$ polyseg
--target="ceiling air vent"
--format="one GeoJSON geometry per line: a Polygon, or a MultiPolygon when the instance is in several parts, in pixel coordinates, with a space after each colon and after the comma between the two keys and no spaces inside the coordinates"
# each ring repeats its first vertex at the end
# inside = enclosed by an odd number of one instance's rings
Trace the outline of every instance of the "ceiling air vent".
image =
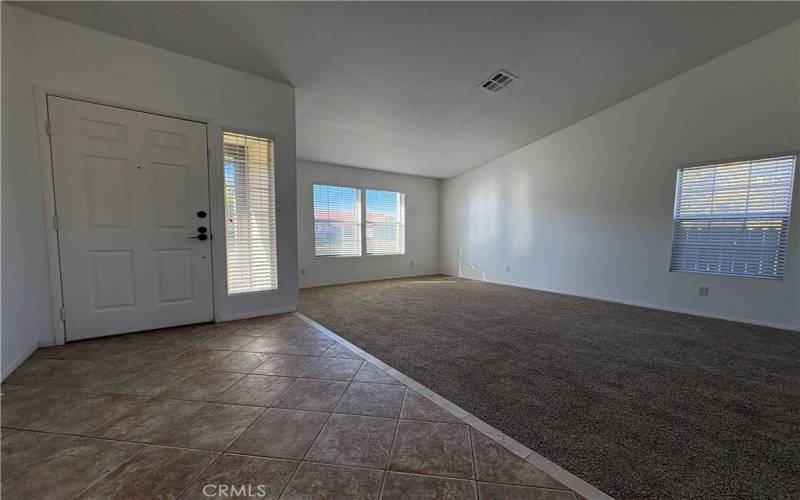
{"type": "Polygon", "coordinates": [[[506,71],[501,69],[494,74],[489,78],[480,84],[480,87],[491,92],[497,92],[505,88],[517,79],[516,76],[506,71]]]}

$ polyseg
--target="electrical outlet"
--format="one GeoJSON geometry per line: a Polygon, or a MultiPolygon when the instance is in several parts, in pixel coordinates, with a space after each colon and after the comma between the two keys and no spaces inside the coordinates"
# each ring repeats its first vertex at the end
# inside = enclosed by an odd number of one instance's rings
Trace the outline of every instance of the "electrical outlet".
{"type": "Polygon", "coordinates": [[[505,270],[507,271],[505,272],[509,272],[511,271],[511,267],[510,265],[506,265],[505,270]]]}
{"type": "Polygon", "coordinates": [[[300,271],[300,275],[305,275],[306,273],[306,269],[304,268],[300,268],[299,273],[300,271]]]}
{"type": "Polygon", "coordinates": [[[698,289],[698,295],[701,296],[708,296],[710,288],[707,286],[700,286],[698,289]]]}

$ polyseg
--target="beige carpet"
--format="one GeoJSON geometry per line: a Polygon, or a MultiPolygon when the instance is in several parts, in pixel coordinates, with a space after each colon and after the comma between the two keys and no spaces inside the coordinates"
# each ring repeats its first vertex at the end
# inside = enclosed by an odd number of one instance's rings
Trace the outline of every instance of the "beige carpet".
{"type": "Polygon", "coordinates": [[[301,291],[301,312],[584,479],[617,498],[800,498],[800,334],[791,332],[467,280],[438,276],[315,288],[301,291]]]}

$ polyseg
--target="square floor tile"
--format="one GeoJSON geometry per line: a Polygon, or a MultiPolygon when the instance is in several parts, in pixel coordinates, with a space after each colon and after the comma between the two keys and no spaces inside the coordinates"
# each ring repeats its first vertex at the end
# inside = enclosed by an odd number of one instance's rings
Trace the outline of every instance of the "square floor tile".
{"type": "Polygon", "coordinates": [[[310,379],[297,379],[274,403],[275,407],[323,411],[329,411],[333,410],[346,390],[348,383],[341,381],[318,380],[310,379]]]}
{"type": "Polygon", "coordinates": [[[447,478],[392,472],[387,472],[382,489],[381,500],[405,500],[411,498],[423,500],[477,500],[477,495],[475,482],[471,480],[447,478]]]}
{"type": "Polygon", "coordinates": [[[216,323],[210,322],[208,323],[196,324],[173,328],[166,331],[168,336],[173,336],[174,333],[180,333],[186,335],[191,338],[199,337],[204,335],[213,336],[230,333],[234,330],[235,326],[233,322],[220,322],[216,323]]]}
{"type": "Polygon", "coordinates": [[[333,340],[335,343],[335,340],[325,333],[312,328],[307,330],[299,336],[297,337],[296,341],[303,341],[316,340],[329,341],[333,340]]]}
{"type": "Polygon", "coordinates": [[[215,360],[227,355],[231,351],[217,350],[192,350],[179,355],[169,364],[171,368],[186,370],[199,370],[204,369],[215,360]]]}
{"type": "Polygon", "coordinates": [[[294,378],[262,375],[246,375],[214,400],[220,402],[225,402],[239,404],[259,406],[271,406],[274,402],[284,391],[290,387],[295,380],[294,378]]]}
{"type": "Polygon", "coordinates": [[[199,348],[206,350],[226,350],[230,351],[235,350],[251,342],[256,339],[256,337],[250,336],[231,334],[227,334],[210,340],[200,344],[199,348]]]}
{"type": "Polygon", "coordinates": [[[251,337],[254,339],[236,349],[242,351],[268,353],[277,353],[282,349],[288,345],[294,340],[294,336],[274,335],[267,335],[269,336],[257,337],[251,337]]]}
{"type": "Polygon", "coordinates": [[[230,447],[229,452],[289,459],[301,459],[319,433],[330,414],[307,411],[270,408],[230,447]]]}
{"type": "Polygon", "coordinates": [[[362,364],[362,360],[335,358],[317,358],[307,366],[305,371],[303,377],[330,380],[339,380],[350,381],[362,364]]]}
{"type": "Polygon", "coordinates": [[[277,354],[272,356],[264,363],[253,371],[254,374],[271,375],[291,377],[300,377],[304,376],[307,370],[316,362],[318,358],[309,356],[305,356],[283,355],[277,354]]]}
{"type": "Polygon", "coordinates": [[[163,498],[175,498],[217,457],[215,453],[149,446],[105,477],[78,498],[85,499],[116,498],[130,500],[163,498]]]}
{"type": "Polygon", "coordinates": [[[210,401],[217,397],[243,377],[245,375],[238,373],[206,371],[198,371],[193,373],[188,377],[166,387],[164,391],[159,394],[160,397],[203,401],[210,401]]]}
{"type": "Polygon", "coordinates": [[[42,411],[40,418],[28,425],[26,429],[69,434],[82,434],[114,417],[124,413],[147,401],[145,397],[116,394],[100,394],[81,391],[64,391],[60,400],[54,400],[50,406],[42,411]]]}
{"type": "Polygon", "coordinates": [[[495,483],[478,482],[478,489],[481,500],[506,500],[510,499],[521,500],[576,500],[577,498],[573,492],[511,485],[495,483]]]}
{"type": "Polygon", "coordinates": [[[567,489],[566,487],[543,472],[511,452],[479,431],[471,428],[471,435],[474,452],[477,479],[482,481],[507,483],[556,489],[567,489]]]}
{"type": "Polygon", "coordinates": [[[98,342],[98,340],[86,340],[58,346],[52,346],[38,349],[31,357],[31,359],[43,358],[68,360],[69,359],[79,359],[86,360],[101,359],[118,352],[109,342],[98,342]]]}
{"type": "Polygon", "coordinates": [[[163,392],[169,387],[178,384],[193,374],[193,372],[188,370],[182,370],[161,367],[163,368],[146,368],[132,371],[127,377],[109,382],[106,382],[103,388],[105,390],[135,395],[148,396],[155,396],[163,392]]]}
{"type": "Polygon", "coordinates": [[[382,468],[386,465],[397,421],[393,419],[349,415],[333,414],[328,420],[306,456],[307,460],[343,465],[382,468]]]}
{"type": "Polygon", "coordinates": [[[339,413],[398,418],[400,413],[405,392],[405,386],[352,382],[334,411],[339,413]]]}
{"type": "Polygon", "coordinates": [[[259,407],[208,403],[191,415],[180,420],[152,441],[157,444],[187,448],[216,451],[223,451],[263,413],[264,409],[259,407]]]}
{"type": "Polygon", "coordinates": [[[22,499],[70,499],[116,468],[135,455],[144,445],[87,438],[81,438],[52,455],[30,467],[20,474],[9,475],[4,466],[3,497],[22,499]]]}
{"type": "Polygon", "coordinates": [[[404,472],[473,479],[474,475],[468,425],[401,420],[398,426],[389,463],[389,470],[404,472]]]}
{"type": "Polygon", "coordinates": [[[2,467],[3,478],[6,479],[32,464],[41,460],[57,451],[78,438],[74,436],[9,429],[3,429],[0,444],[0,463],[2,467]]]}
{"type": "Polygon", "coordinates": [[[263,500],[277,499],[289,482],[298,466],[298,462],[265,458],[226,454],[221,457],[181,496],[181,500],[195,500],[224,499],[231,498],[230,489],[235,488],[263,500]]]}
{"type": "Polygon", "coordinates": [[[322,356],[325,357],[341,358],[354,359],[363,359],[362,357],[348,349],[341,344],[337,343],[328,348],[322,356]]]}
{"type": "Polygon", "coordinates": [[[0,421],[4,427],[22,428],[41,418],[44,412],[48,410],[52,405],[63,404],[63,398],[62,391],[48,387],[19,386],[3,384],[2,395],[0,399],[0,421]]]}
{"type": "Polygon", "coordinates": [[[450,413],[428,399],[413,390],[408,389],[404,400],[400,418],[412,420],[417,420],[432,421],[454,423],[462,423],[462,421],[450,413]]]}
{"type": "Polygon", "coordinates": [[[167,429],[173,426],[177,421],[190,415],[201,408],[204,403],[196,402],[154,398],[144,402],[131,410],[91,430],[87,433],[92,436],[117,440],[141,442],[151,442],[158,437],[167,429]]]}
{"type": "Polygon", "coordinates": [[[259,321],[267,322],[269,325],[273,325],[287,327],[309,327],[308,323],[293,313],[286,313],[284,314],[280,314],[259,318],[259,321]]]}
{"type": "Polygon", "coordinates": [[[379,498],[383,472],[378,470],[363,469],[332,466],[303,462],[281,498],[283,500],[335,500],[342,499],[375,500],[379,498]]]}
{"type": "Polygon", "coordinates": [[[388,384],[397,384],[402,385],[402,383],[384,372],[369,362],[364,362],[362,366],[356,374],[353,380],[360,382],[366,382],[388,384]]]}
{"type": "Polygon", "coordinates": [[[82,360],[70,360],[39,358],[32,358],[25,361],[6,378],[5,383],[11,384],[28,385],[62,385],[65,381],[78,376],[92,369],[96,366],[94,362],[82,360]]]}
{"type": "Polygon", "coordinates": [[[321,356],[328,348],[334,344],[334,341],[330,340],[297,340],[288,344],[281,349],[280,353],[285,354],[302,355],[317,356],[321,356]]]}
{"type": "Polygon", "coordinates": [[[244,352],[236,351],[216,360],[208,365],[207,370],[243,373],[249,373],[262,364],[271,356],[271,354],[254,352],[244,352]]]}
{"type": "Polygon", "coordinates": [[[273,325],[253,323],[243,325],[235,329],[234,333],[239,335],[258,336],[270,336],[281,335],[285,337],[297,337],[311,328],[307,325],[273,325]]]}

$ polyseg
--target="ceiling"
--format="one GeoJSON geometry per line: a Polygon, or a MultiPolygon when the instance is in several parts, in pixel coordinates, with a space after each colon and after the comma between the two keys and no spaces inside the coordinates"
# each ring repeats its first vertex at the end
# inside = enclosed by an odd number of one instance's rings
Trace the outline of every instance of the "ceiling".
{"type": "Polygon", "coordinates": [[[296,86],[297,156],[302,159],[443,178],[452,177],[547,135],[800,17],[799,3],[634,3],[412,2],[273,2],[34,2],[17,5],[30,10],[296,86]],[[478,87],[479,83],[500,68],[518,75],[519,80],[496,95],[478,87]]]}

